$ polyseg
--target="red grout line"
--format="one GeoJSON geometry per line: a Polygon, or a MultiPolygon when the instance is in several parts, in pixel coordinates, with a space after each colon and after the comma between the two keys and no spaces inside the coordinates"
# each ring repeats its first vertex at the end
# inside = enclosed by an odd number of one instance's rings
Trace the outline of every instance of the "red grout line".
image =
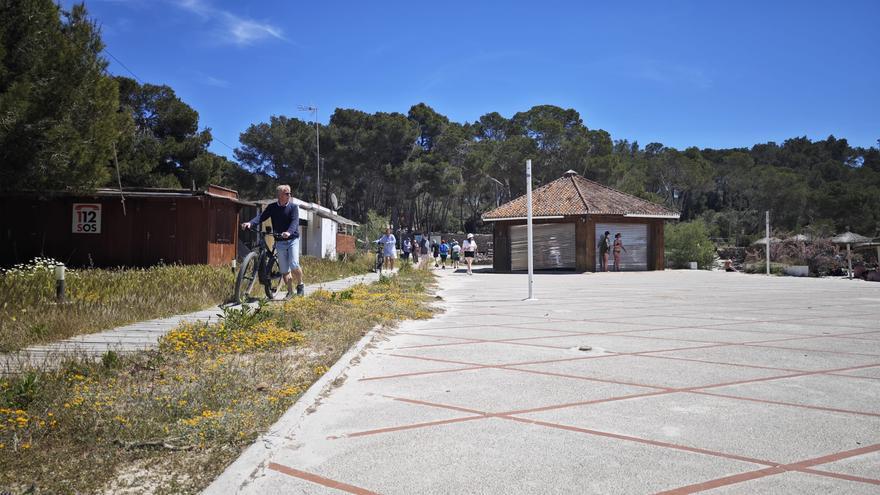
{"type": "Polygon", "coordinates": [[[867,357],[880,357],[878,354],[860,353],[845,351],[831,351],[814,349],[804,348],[796,348],[780,346],[753,344],[741,344],[739,345],[750,347],[764,348],[785,350],[798,351],[807,351],[817,353],[847,355],[867,357]]]}
{"type": "Polygon", "coordinates": [[[694,390],[684,391],[688,393],[726,398],[761,403],[796,407],[823,411],[843,413],[876,417],[880,417],[880,413],[872,413],[846,409],[825,407],[779,401],[768,400],[741,396],[694,390]]]}
{"type": "Polygon", "coordinates": [[[712,489],[761,478],[786,472],[781,467],[770,467],[715,479],[660,492],[655,495],[686,495],[712,489]]]}
{"type": "MultiPolygon", "coordinates": [[[[404,398],[390,397],[396,400],[415,404],[454,410],[476,414],[482,414],[488,417],[502,417],[515,414],[525,414],[572,407],[639,398],[679,393],[694,393],[706,395],[713,395],[732,399],[758,402],[810,409],[823,410],[861,415],[878,416],[877,414],[848,410],[826,408],[793,403],[768,401],[737,396],[704,392],[705,389],[722,387],[741,384],[761,382],[796,377],[821,374],[838,371],[845,371],[880,366],[879,364],[852,367],[828,370],[812,371],[807,371],[785,375],[758,378],[684,388],[674,388],[658,387],[650,385],[620,382],[582,377],[561,375],[564,377],[600,381],[639,387],[659,389],[659,391],[626,395],[594,400],[552,405],[528,409],[491,413],[454,406],[404,398]]],[[[386,431],[397,431],[401,429],[409,429],[424,426],[433,426],[435,422],[412,425],[407,425],[388,429],[372,430],[366,434],[382,433],[386,431]]],[[[527,372],[531,371],[507,367],[512,365],[504,366],[484,366],[476,369],[488,368],[527,372]]],[[[540,374],[557,375],[552,373],[538,372],[540,374]]],[[[479,419],[475,417],[468,417],[468,420],[479,419]]],[[[442,422],[435,424],[447,424],[442,422]]]]}
{"type": "Polygon", "coordinates": [[[582,433],[639,443],[678,450],[718,457],[734,460],[769,466],[776,466],[776,463],[769,461],[694,447],[619,434],[566,425],[532,419],[509,416],[499,416],[513,421],[582,433]]]}
{"type": "Polygon", "coordinates": [[[675,389],[668,387],[650,385],[607,379],[597,378],[585,376],[543,371],[539,370],[523,369],[505,366],[503,367],[498,367],[498,369],[513,371],[518,371],[533,374],[575,379],[603,383],[649,388],[661,390],[675,390],[675,389]]]}
{"type": "Polygon", "coordinates": [[[484,419],[489,416],[480,415],[478,416],[470,416],[420,423],[363,431],[346,434],[343,436],[351,438],[372,435],[376,434],[394,432],[433,426],[443,425],[469,421],[480,419],[484,419]]]}
{"type": "Polygon", "coordinates": [[[811,474],[851,480],[874,484],[880,484],[880,480],[864,478],[819,470],[808,469],[814,466],[828,463],[873,452],[880,450],[880,444],[873,445],[788,464],[782,464],[770,469],[763,469],[734,475],[685,486],[661,492],[656,495],[686,495],[724,486],[730,485],[791,471],[807,472],[811,474]]]}
{"type": "Polygon", "coordinates": [[[362,488],[337,481],[314,474],[302,471],[283,465],[274,462],[270,462],[267,468],[286,475],[308,481],[320,485],[353,494],[360,495],[378,495],[377,493],[362,488]]]}
{"type": "Polygon", "coordinates": [[[709,364],[723,365],[746,368],[776,371],[795,372],[804,372],[808,370],[805,370],[773,367],[724,362],[680,357],[676,356],[658,355],[640,354],[639,356],[643,357],[661,359],[673,360],[689,362],[695,362],[709,364]]]}
{"type": "Polygon", "coordinates": [[[851,378],[861,379],[876,380],[880,380],[880,377],[876,377],[856,375],[850,375],[839,373],[823,373],[829,376],[833,376],[851,378]]]}
{"type": "Polygon", "coordinates": [[[390,396],[383,396],[385,397],[397,401],[417,405],[423,405],[431,407],[447,409],[467,413],[487,416],[488,413],[481,411],[457,406],[435,403],[426,401],[390,396]]]}
{"type": "MultiPolygon", "coordinates": [[[[761,344],[797,340],[806,340],[820,338],[835,338],[835,335],[816,335],[794,336],[785,338],[742,342],[720,341],[714,341],[698,339],[683,339],[679,338],[633,335],[618,335],[614,333],[574,332],[566,332],[566,335],[560,335],[525,337],[506,339],[483,339],[456,337],[432,334],[408,334],[429,337],[463,340],[466,342],[460,342],[407,346],[398,348],[399,350],[408,349],[456,346],[484,343],[496,343],[520,345],[548,348],[564,349],[568,346],[555,346],[532,344],[523,344],[517,341],[552,339],[557,338],[564,338],[578,336],[592,336],[605,335],[656,340],[738,346],[746,346],[772,348],[787,350],[821,352],[825,353],[874,357],[880,357],[878,354],[858,353],[843,351],[833,351],[777,346],[757,345],[761,344]]],[[[534,330],[555,332],[555,330],[534,329],[534,330]]],[[[767,333],[765,332],[748,332],[752,333],[767,333]]],[[[643,331],[656,331],[654,330],[639,330],[643,331]]],[[[744,332],[744,330],[735,330],[744,332]]]]}
{"type": "Polygon", "coordinates": [[[527,414],[559,409],[611,402],[670,394],[679,392],[677,390],[669,389],[659,391],[617,396],[608,398],[553,405],[527,409],[508,411],[499,413],[495,413],[496,416],[503,417],[516,414],[527,414]]]}
{"type": "Polygon", "coordinates": [[[800,472],[841,479],[870,484],[880,485],[880,479],[869,478],[822,470],[816,470],[807,468],[806,468],[796,470],[800,472]]]}
{"type": "Polygon", "coordinates": [[[695,387],[688,389],[681,389],[684,391],[701,390],[741,384],[776,380],[804,376],[808,376],[824,374],[831,372],[848,371],[860,369],[869,368],[880,366],[880,362],[876,364],[862,365],[844,368],[841,368],[826,370],[806,371],[792,374],[746,380],[724,383],[695,387]]]}
{"type": "Polygon", "coordinates": [[[785,467],[794,469],[809,468],[815,466],[829,463],[861,455],[880,451],[880,444],[871,445],[835,453],[786,465],[785,467]]]}
{"type": "Polygon", "coordinates": [[[430,370],[426,371],[405,373],[362,378],[357,381],[370,381],[386,379],[425,375],[446,373],[482,369],[487,368],[484,366],[471,366],[469,367],[465,367],[452,369],[430,370]]]}
{"type": "MultiPolygon", "coordinates": [[[[880,484],[879,480],[826,471],[809,469],[813,466],[824,464],[880,450],[880,444],[827,455],[820,457],[783,465],[770,461],[690,446],[619,434],[526,418],[516,417],[512,414],[524,414],[530,412],[536,412],[541,409],[514,411],[502,413],[490,413],[430,402],[400,398],[392,398],[395,400],[433,407],[471,412],[479,415],[460,418],[359,432],[345,435],[351,437],[469,421],[490,418],[506,419],[511,421],[588,434],[660,447],[769,466],[763,469],[721,478],[662,492],[666,494],[688,494],[747,481],[790,471],[795,471],[871,484],[880,484]]],[[[589,402],[594,403],[633,398],[638,396],[625,396],[589,402]]],[[[671,392],[642,393],[641,396],[666,394],[671,392]]]]}

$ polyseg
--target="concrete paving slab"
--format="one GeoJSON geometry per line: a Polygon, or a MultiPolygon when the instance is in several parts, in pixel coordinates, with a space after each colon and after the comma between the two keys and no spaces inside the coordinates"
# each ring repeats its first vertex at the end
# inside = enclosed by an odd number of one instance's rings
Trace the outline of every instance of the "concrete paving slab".
{"type": "Polygon", "coordinates": [[[662,326],[628,322],[624,321],[606,321],[562,321],[536,322],[524,324],[511,325],[520,328],[553,330],[570,332],[587,333],[603,333],[624,332],[644,330],[653,330],[662,326]]]}
{"type": "Polygon", "coordinates": [[[434,330],[427,328],[421,333],[427,333],[465,339],[474,339],[474,338],[486,340],[499,339],[514,339],[540,337],[563,336],[572,334],[569,332],[561,332],[556,330],[542,329],[534,329],[521,327],[499,326],[463,326],[465,327],[441,328],[434,330]]]}
{"type": "Polygon", "coordinates": [[[857,411],[880,416],[880,380],[866,380],[841,376],[809,375],[762,382],[749,383],[713,388],[709,392],[717,394],[733,395],[761,400],[785,402],[820,407],[857,411]]]}
{"type": "Polygon", "coordinates": [[[788,406],[758,403],[727,398],[684,393],[639,398],[525,414],[528,418],[700,448],[774,462],[786,463],[823,456],[836,452],[880,443],[880,417],[869,417],[788,406]]]}
{"type": "Polygon", "coordinates": [[[766,494],[811,494],[834,495],[865,495],[878,493],[878,487],[866,484],[796,472],[789,472],[781,474],[714,489],[705,493],[713,495],[743,495],[766,494]]]}
{"type": "Polygon", "coordinates": [[[432,373],[443,370],[449,370],[469,368],[471,366],[458,364],[417,360],[401,357],[387,353],[381,353],[386,359],[371,360],[349,370],[347,375],[357,380],[366,379],[370,380],[387,376],[396,376],[401,374],[422,373],[432,373]]]}
{"type": "Polygon", "coordinates": [[[627,335],[580,335],[576,336],[569,336],[535,339],[520,342],[530,344],[559,346],[571,349],[583,346],[588,346],[608,352],[623,353],[648,352],[702,346],[708,344],[694,341],[655,339],[640,338],[627,335]]]}
{"type": "Polygon", "coordinates": [[[653,358],[649,356],[617,356],[612,358],[602,359],[593,359],[521,366],[517,368],[629,382],[660,387],[678,388],[693,387],[778,376],[786,373],[777,371],[708,363],[699,363],[653,358]]]}
{"type": "Polygon", "coordinates": [[[857,370],[837,372],[834,374],[839,374],[844,375],[861,377],[877,379],[880,379],[880,365],[876,366],[878,367],[864,368],[857,370]]]}
{"type": "Polygon", "coordinates": [[[720,362],[745,365],[761,366],[810,371],[852,367],[877,363],[877,357],[808,350],[801,350],[748,346],[725,346],[658,353],[657,356],[664,356],[720,362]]]}
{"type": "MultiPolygon", "coordinates": [[[[681,339],[691,341],[741,343],[777,339],[784,339],[793,338],[790,334],[766,332],[743,331],[726,327],[715,327],[711,328],[694,328],[638,331],[624,334],[633,337],[647,337],[681,339]]],[[[782,343],[778,345],[787,345],[782,343]]]]}
{"type": "MultiPolygon", "coordinates": [[[[824,464],[816,467],[817,469],[856,476],[880,480],[880,452],[876,451],[870,453],[824,464]]],[[[879,493],[880,488],[876,488],[879,493]]]]}
{"type": "Polygon", "coordinates": [[[699,490],[725,490],[729,493],[877,493],[875,456],[864,455],[880,443],[880,417],[877,413],[880,356],[872,355],[873,341],[824,336],[804,351],[797,347],[813,338],[750,347],[739,343],[769,339],[862,332],[869,317],[880,320],[880,310],[860,299],[880,299],[880,285],[691,271],[647,273],[563,275],[535,275],[537,302],[524,302],[526,278],[523,274],[440,274],[438,293],[447,312],[431,320],[403,323],[399,333],[386,332],[352,364],[341,387],[326,390],[313,412],[290,424],[277,425],[286,433],[277,449],[244,456],[222,479],[240,481],[205,493],[249,493],[327,493],[328,489],[351,493],[655,493],[701,483],[699,490]],[[811,474],[774,468],[779,464],[807,461],[824,457],[811,474]],[[514,342],[464,343],[448,337],[479,339],[528,339],[514,342]],[[584,339],[596,349],[587,353],[571,349],[584,339]],[[691,345],[715,347],[652,353],[691,345]],[[829,375],[822,373],[852,366],[866,366],[829,375]],[[595,335],[611,331],[624,332],[618,335],[595,335]]]}
{"type": "Polygon", "coordinates": [[[497,369],[477,369],[444,374],[442,387],[430,386],[438,381],[437,375],[419,375],[371,382],[364,385],[363,389],[376,394],[383,394],[392,389],[395,396],[487,412],[500,412],[538,408],[547,406],[604,399],[612,397],[652,392],[654,389],[575,379],[559,379],[555,377],[521,371],[497,369]],[[543,394],[521,394],[521,390],[542,390],[543,394]]]}
{"type": "MultiPolygon", "coordinates": [[[[682,480],[697,481],[703,476],[722,476],[759,467],[746,463],[683,452],[662,452],[668,464],[660,465],[652,461],[662,451],[655,446],[618,442],[600,437],[494,419],[488,419],[427,428],[325,442],[316,449],[299,449],[280,452],[272,461],[383,494],[415,494],[483,493],[526,494],[541,493],[564,494],[605,493],[633,494],[654,492],[677,486],[682,480]]],[[[271,493],[272,484],[255,484],[245,493],[271,493]]]]}
{"type": "Polygon", "coordinates": [[[555,360],[582,357],[578,350],[530,347],[501,343],[485,343],[480,345],[439,347],[399,350],[395,354],[413,359],[433,359],[448,360],[467,363],[493,364],[502,364],[524,362],[555,360]]]}

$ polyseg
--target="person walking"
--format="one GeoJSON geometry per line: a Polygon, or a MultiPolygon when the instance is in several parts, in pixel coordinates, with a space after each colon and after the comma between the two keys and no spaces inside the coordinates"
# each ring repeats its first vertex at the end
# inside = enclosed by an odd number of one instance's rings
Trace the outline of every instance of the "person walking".
{"type": "Polygon", "coordinates": [[[417,266],[419,262],[419,255],[420,249],[419,242],[415,235],[414,235],[412,239],[412,263],[417,266]]]}
{"type": "Polygon", "coordinates": [[[628,252],[622,242],[621,233],[616,233],[613,245],[614,267],[614,271],[619,272],[621,271],[621,250],[624,252],[628,252]]]}
{"type": "Polygon", "coordinates": [[[387,266],[390,267],[390,271],[394,271],[394,259],[396,248],[396,237],[392,234],[392,230],[389,226],[385,231],[385,234],[377,240],[374,241],[383,245],[383,254],[384,260],[383,267],[387,266]]]}
{"type": "Polygon", "coordinates": [[[258,229],[259,225],[271,217],[274,232],[280,233],[281,239],[275,241],[276,256],[282,277],[288,288],[288,292],[285,299],[289,299],[294,296],[293,284],[294,278],[296,282],[296,296],[304,296],[303,274],[299,261],[299,255],[300,251],[299,242],[300,235],[298,230],[299,218],[298,206],[291,199],[291,189],[289,185],[279,185],[276,189],[277,201],[266,206],[264,210],[248,222],[242,223],[241,227],[246,230],[251,229],[258,229]]]}
{"type": "Polygon", "coordinates": [[[412,251],[412,243],[409,237],[406,237],[402,242],[402,253],[401,257],[404,263],[409,261],[410,254],[412,251]]]}
{"type": "Polygon", "coordinates": [[[453,239],[451,249],[451,258],[453,270],[457,270],[459,268],[459,264],[461,249],[461,247],[457,241],[457,240],[453,239]]]}
{"type": "Polygon", "coordinates": [[[429,247],[429,238],[427,233],[425,233],[420,240],[419,244],[419,248],[421,260],[421,264],[420,268],[424,269],[428,269],[429,247]]]}
{"type": "Polygon", "coordinates": [[[441,239],[441,242],[439,247],[439,251],[441,262],[441,266],[445,271],[446,265],[446,261],[448,257],[449,253],[449,246],[445,239],[441,239]]]}
{"type": "Polygon", "coordinates": [[[473,275],[472,270],[472,264],[475,258],[477,248],[477,244],[474,240],[474,235],[471,233],[467,234],[467,238],[464,242],[462,248],[464,252],[464,256],[467,267],[467,275],[473,275]]]}
{"type": "Polygon", "coordinates": [[[600,271],[607,272],[608,270],[608,262],[609,252],[612,247],[610,236],[610,232],[606,231],[603,236],[600,240],[598,244],[600,259],[600,271]]]}
{"type": "Polygon", "coordinates": [[[439,243],[435,241],[432,241],[432,253],[434,261],[434,268],[438,268],[439,266],[439,254],[440,256],[439,247],[439,243]]]}

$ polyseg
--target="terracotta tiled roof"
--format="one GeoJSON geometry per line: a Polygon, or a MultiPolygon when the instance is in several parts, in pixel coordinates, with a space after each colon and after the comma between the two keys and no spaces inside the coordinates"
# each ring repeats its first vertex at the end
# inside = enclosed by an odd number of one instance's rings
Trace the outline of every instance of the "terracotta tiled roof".
{"type": "MultiPolygon", "coordinates": [[[[582,177],[570,170],[562,177],[533,190],[532,195],[533,216],[584,215],[588,214],[615,215],[655,215],[668,216],[679,214],[663,206],[608,187],[582,177]]],[[[521,218],[526,216],[526,196],[522,195],[482,215],[483,220],[507,218],[521,218]]]]}

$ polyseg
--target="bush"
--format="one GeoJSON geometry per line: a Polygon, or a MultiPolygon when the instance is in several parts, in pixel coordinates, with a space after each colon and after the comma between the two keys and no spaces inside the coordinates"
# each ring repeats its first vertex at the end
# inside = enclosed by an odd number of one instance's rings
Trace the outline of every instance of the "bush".
{"type": "MultiPolygon", "coordinates": [[[[746,263],[743,270],[747,273],[756,274],[766,274],[766,261],[762,260],[757,262],[746,263]]],[[[770,273],[773,275],[784,275],[785,264],[771,261],[770,266],[770,273]]]]}
{"type": "Polygon", "coordinates": [[[367,214],[367,221],[360,226],[359,233],[362,241],[367,241],[363,244],[363,248],[368,251],[372,251],[373,247],[370,243],[379,238],[385,233],[385,229],[389,227],[390,223],[390,217],[380,215],[371,209],[367,214]]]}
{"type": "Polygon", "coordinates": [[[691,222],[683,222],[675,224],[666,224],[665,229],[665,239],[666,255],[670,265],[675,268],[686,268],[689,262],[697,262],[699,269],[711,269],[715,256],[715,247],[709,237],[709,230],[703,221],[696,220],[691,222]]]}

